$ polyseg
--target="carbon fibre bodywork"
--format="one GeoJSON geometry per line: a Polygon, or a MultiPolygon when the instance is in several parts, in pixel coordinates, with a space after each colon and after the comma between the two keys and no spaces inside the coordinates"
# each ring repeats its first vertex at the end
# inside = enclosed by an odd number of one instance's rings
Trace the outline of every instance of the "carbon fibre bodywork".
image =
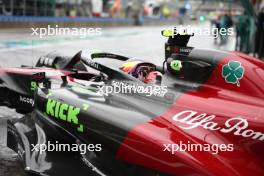
{"type": "MultiPolygon", "coordinates": [[[[188,54],[181,55],[180,47],[172,56],[187,63],[185,77],[176,77],[170,73],[165,71],[162,77],[161,86],[167,86],[167,92],[164,96],[124,93],[114,93],[107,96],[98,94],[101,84],[111,86],[111,81],[118,81],[131,84],[136,83],[143,86],[150,86],[139,82],[113,69],[114,74],[110,75],[108,79],[98,79],[100,75],[87,72],[83,66],[79,70],[73,67],[79,60],[80,54],[71,59],[59,60],[49,57],[50,61],[39,61],[36,68],[2,68],[0,72],[1,88],[1,104],[15,109],[19,112],[26,114],[23,118],[8,122],[8,146],[18,153],[20,158],[23,162],[26,171],[43,175],[155,175],[223,175],[232,176],[263,175],[264,155],[263,149],[264,145],[264,122],[263,118],[264,110],[264,91],[263,87],[264,73],[264,63],[256,59],[242,54],[189,48],[188,54]],[[42,152],[31,150],[37,144],[43,144],[49,141],[53,143],[79,144],[101,144],[102,150],[98,151],[88,151],[85,155],[78,152],[42,152]],[[222,152],[215,154],[203,151],[198,152],[188,151],[172,153],[164,148],[164,144],[176,144],[180,142],[196,144],[230,144],[234,145],[234,150],[222,152]],[[243,77],[235,82],[229,79],[223,72],[224,67],[231,62],[239,62],[244,70],[243,77]],[[231,129],[232,125],[226,123],[234,117],[239,117],[247,123],[252,135],[241,135],[246,128],[238,127],[231,129]],[[185,128],[202,120],[208,116],[212,117],[191,129],[185,128]],[[196,119],[191,122],[182,119],[196,119]],[[35,88],[34,80],[38,84],[35,88]],[[48,65],[43,63],[52,63],[48,65]]],[[[94,63],[90,63],[92,67],[101,67],[94,63]]],[[[238,119],[231,124],[238,124],[238,119]]]]}

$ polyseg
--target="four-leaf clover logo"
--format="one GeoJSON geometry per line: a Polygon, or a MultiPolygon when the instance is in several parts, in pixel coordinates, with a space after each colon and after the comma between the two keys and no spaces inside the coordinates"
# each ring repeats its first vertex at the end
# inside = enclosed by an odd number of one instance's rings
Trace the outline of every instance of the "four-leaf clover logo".
{"type": "Polygon", "coordinates": [[[240,83],[239,80],[241,80],[243,78],[245,69],[244,68],[240,62],[238,61],[229,61],[229,63],[224,65],[222,69],[222,75],[224,79],[225,77],[225,81],[228,83],[237,84],[238,87],[240,87],[240,83]]]}
{"type": "Polygon", "coordinates": [[[173,60],[172,62],[171,60],[170,66],[173,70],[178,71],[180,71],[183,66],[182,67],[182,62],[179,60],[173,60]]]}

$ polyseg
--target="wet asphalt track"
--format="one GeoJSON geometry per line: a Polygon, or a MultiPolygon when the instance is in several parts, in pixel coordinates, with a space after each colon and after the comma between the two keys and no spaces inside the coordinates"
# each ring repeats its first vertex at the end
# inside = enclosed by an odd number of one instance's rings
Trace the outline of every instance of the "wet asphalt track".
{"type": "MultiPolygon", "coordinates": [[[[161,65],[164,57],[164,43],[166,39],[160,35],[162,29],[166,28],[166,26],[160,27],[126,27],[104,28],[103,27],[101,36],[89,36],[85,38],[80,38],[76,37],[74,38],[65,36],[40,38],[31,35],[31,29],[23,29],[0,30],[0,67],[17,67],[21,65],[34,65],[39,57],[43,55],[54,51],[68,55],[73,55],[83,49],[83,55],[88,57],[90,52],[106,51],[125,55],[137,59],[146,60],[161,65]]],[[[5,120],[9,118],[14,118],[22,116],[16,113],[12,110],[4,107],[0,107],[0,176],[24,176],[23,169],[19,164],[15,153],[5,147],[6,140],[5,135],[6,135],[5,120]]],[[[190,41],[190,46],[202,48],[208,48],[229,50],[233,50],[235,44],[234,37],[230,37],[228,45],[220,47],[214,44],[213,36],[195,36],[190,41]]],[[[210,27],[208,23],[196,24],[195,27],[210,27]]]]}

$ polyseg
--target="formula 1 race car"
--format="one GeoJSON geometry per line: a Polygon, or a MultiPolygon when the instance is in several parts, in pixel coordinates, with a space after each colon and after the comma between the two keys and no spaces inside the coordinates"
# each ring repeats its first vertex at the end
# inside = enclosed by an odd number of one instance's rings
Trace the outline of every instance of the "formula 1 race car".
{"type": "Polygon", "coordinates": [[[231,176],[264,176],[264,62],[241,53],[198,49],[187,46],[191,35],[172,35],[172,31],[164,30],[163,35],[169,38],[165,46],[165,60],[162,67],[149,63],[141,63],[127,72],[122,68],[106,65],[95,60],[98,58],[108,58],[118,60],[126,65],[131,65],[129,58],[109,53],[93,53],[90,58],[82,57],[80,52],[71,58],[57,55],[49,55],[41,57],[35,67],[7,68],[0,68],[0,94],[1,105],[13,108],[18,112],[25,115],[21,118],[7,121],[7,146],[17,153],[25,169],[29,173],[43,175],[94,175],[133,176],[137,175],[152,176],[174,175],[231,176]],[[146,83],[138,78],[141,72],[145,78],[149,70],[160,72],[151,83],[146,83]]]}

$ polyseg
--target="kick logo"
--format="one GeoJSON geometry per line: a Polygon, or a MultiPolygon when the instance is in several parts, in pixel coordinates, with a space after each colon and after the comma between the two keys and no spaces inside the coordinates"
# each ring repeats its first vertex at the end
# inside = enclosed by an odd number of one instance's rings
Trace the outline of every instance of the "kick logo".
{"type": "Polygon", "coordinates": [[[238,61],[229,61],[229,63],[224,65],[222,69],[222,77],[226,79],[224,80],[228,83],[236,84],[239,88],[240,87],[240,83],[239,80],[241,80],[243,78],[244,74],[244,70],[245,70],[241,63],[238,61]]]}
{"type": "MultiPolygon", "coordinates": [[[[63,121],[70,123],[74,125],[78,125],[77,131],[82,132],[84,131],[83,126],[83,125],[79,123],[78,115],[79,115],[81,109],[68,104],[57,101],[56,100],[48,99],[46,107],[46,114],[50,116],[54,117],[63,121]]],[[[89,107],[85,108],[88,109],[88,108],[89,107]]]]}

